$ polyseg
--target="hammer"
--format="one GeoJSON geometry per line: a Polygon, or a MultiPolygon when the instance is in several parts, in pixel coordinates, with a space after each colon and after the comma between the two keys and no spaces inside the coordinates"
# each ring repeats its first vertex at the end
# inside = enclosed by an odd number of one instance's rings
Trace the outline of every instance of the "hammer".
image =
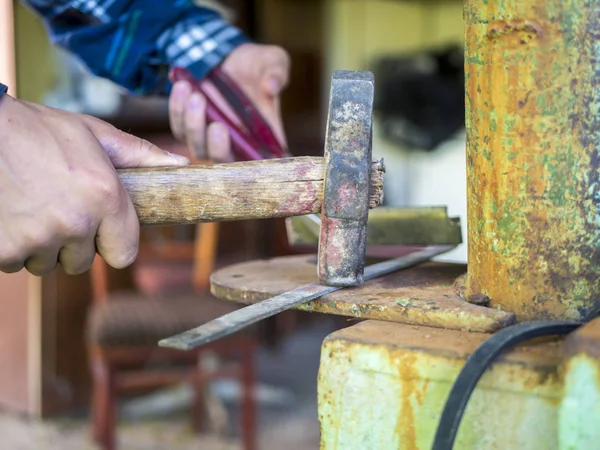
{"type": "Polygon", "coordinates": [[[119,177],[131,198],[142,226],[184,224],[269,218],[280,218],[321,213],[321,227],[318,255],[318,277],[325,285],[342,287],[361,285],[364,281],[368,211],[381,203],[383,196],[383,161],[372,161],[372,126],[374,91],[374,77],[370,72],[336,71],[332,77],[324,157],[297,157],[171,168],[126,169],[118,171],[119,177]]]}
{"type": "MultiPolygon", "coordinates": [[[[383,188],[382,180],[384,169],[383,162],[372,162],[372,126],[374,91],[373,74],[366,72],[335,71],[332,77],[324,156],[321,160],[296,158],[255,162],[245,165],[241,163],[216,168],[227,167],[220,178],[221,182],[238,167],[273,167],[268,177],[249,175],[239,193],[251,188],[252,194],[241,199],[232,199],[227,193],[234,185],[225,185],[206,195],[208,200],[223,202],[240,201],[240,206],[250,205],[245,210],[253,217],[277,217],[321,213],[317,271],[319,281],[244,307],[192,329],[160,341],[159,346],[183,350],[190,350],[236,332],[256,322],[345,287],[360,285],[367,280],[420,263],[449,250],[451,246],[431,246],[409,255],[365,267],[368,212],[381,203],[383,188]],[[296,166],[292,176],[283,175],[282,167],[296,166]],[[277,181],[273,188],[270,184],[273,176],[277,181]],[[268,208],[268,213],[263,212],[264,207],[268,208]]],[[[228,209],[228,213],[218,218],[228,219],[233,211],[228,209]]],[[[194,213],[195,220],[204,218],[203,214],[194,213]]]]}

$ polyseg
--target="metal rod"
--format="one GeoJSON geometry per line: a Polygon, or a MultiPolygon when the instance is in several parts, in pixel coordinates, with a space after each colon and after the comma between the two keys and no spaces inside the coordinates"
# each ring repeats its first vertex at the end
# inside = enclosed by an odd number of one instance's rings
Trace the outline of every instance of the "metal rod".
{"type": "MultiPolygon", "coordinates": [[[[245,307],[190,330],[160,341],[158,346],[184,350],[190,350],[234,333],[252,324],[294,307],[343,288],[339,287],[328,286],[315,282],[245,307]]],[[[424,247],[421,251],[404,256],[368,266],[364,272],[364,281],[369,280],[428,261],[434,257],[452,250],[454,245],[424,247]]]]}

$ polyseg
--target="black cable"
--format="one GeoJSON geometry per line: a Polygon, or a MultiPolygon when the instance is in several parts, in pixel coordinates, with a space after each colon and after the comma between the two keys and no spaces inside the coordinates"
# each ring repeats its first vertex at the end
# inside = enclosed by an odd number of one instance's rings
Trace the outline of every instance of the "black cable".
{"type": "Polygon", "coordinates": [[[433,443],[432,450],[452,450],[461,420],[470,397],[478,381],[495,359],[507,349],[525,341],[535,338],[556,335],[566,335],[581,326],[583,322],[552,322],[539,321],[513,325],[497,332],[479,346],[467,360],[461,372],[453,385],[444,407],[433,443]]]}

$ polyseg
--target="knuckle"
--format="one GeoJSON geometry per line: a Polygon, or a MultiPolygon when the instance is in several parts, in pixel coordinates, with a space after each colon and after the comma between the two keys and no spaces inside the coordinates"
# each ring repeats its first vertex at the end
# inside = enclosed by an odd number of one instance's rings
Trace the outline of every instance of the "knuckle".
{"type": "Polygon", "coordinates": [[[137,152],[142,157],[150,153],[159,151],[159,148],[155,145],[153,144],[149,141],[145,139],[138,138],[136,148],[137,146],[137,152]]]}
{"type": "Polygon", "coordinates": [[[23,268],[24,264],[25,257],[21,254],[15,251],[0,251],[0,271],[6,273],[13,273],[17,272],[23,268]]]}
{"type": "Polygon", "coordinates": [[[41,227],[32,227],[24,225],[20,228],[11,240],[2,239],[0,247],[0,271],[8,273],[16,272],[22,269],[25,265],[26,260],[38,251],[47,247],[51,240],[50,234],[41,227]]]}
{"type": "Polygon", "coordinates": [[[25,266],[28,272],[35,276],[44,276],[52,272],[56,267],[58,263],[51,264],[49,263],[42,264],[32,263],[26,263],[25,266]]]}
{"type": "Polygon", "coordinates": [[[31,230],[32,229],[22,231],[21,241],[24,243],[22,247],[28,249],[28,253],[32,254],[39,250],[47,248],[53,244],[55,240],[55,236],[50,232],[50,228],[46,228],[45,230],[41,229],[31,230]]]}
{"type": "Polygon", "coordinates": [[[134,263],[137,257],[138,253],[138,246],[136,245],[134,246],[129,246],[120,250],[120,251],[116,256],[112,257],[109,263],[113,268],[118,269],[123,269],[129,266],[134,263]]]}
{"type": "Polygon", "coordinates": [[[126,201],[120,182],[116,176],[109,176],[96,180],[94,188],[94,193],[98,202],[109,212],[114,213],[121,211],[126,201]]]}
{"type": "Polygon", "coordinates": [[[61,264],[64,271],[67,275],[73,276],[80,275],[88,271],[91,267],[93,263],[93,258],[86,259],[88,260],[77,262],[79,263],[61,264]]]}
{"type": "Polygon", "coordinates": [[[91,234],[95,232],[94,225],[94,221],[91,216],[83,212],[73,211],[69,211],[60,215],[58,219],[60,234],[68,240],[74,239],[76,240],[80,240],[90,236],[91,234]]]}
{"type": "Polygon", "coordinates": [[[23,264],[16,264],[14,265],[7,265],[9,266],[0,265],[0,272],[6,273],[7,274],[11,274],[19,272],[23,268],[23,264]]]}
{"type": "Polygon", "coordinates": [[[267,48],[273,61],[275,61],[285,66],[291,66],[291,58],[289,52],[282,47],[277,45],[271,45],[267,48]]]}

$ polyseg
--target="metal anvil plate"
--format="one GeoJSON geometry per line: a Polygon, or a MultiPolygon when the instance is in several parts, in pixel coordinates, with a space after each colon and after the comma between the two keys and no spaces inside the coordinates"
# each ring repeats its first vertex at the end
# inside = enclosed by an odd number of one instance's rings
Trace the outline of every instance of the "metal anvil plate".
{"type": "MultiPolygon", "coordinates": [[[[458,277],[466,273],[466,265],[431,262],[368,281],[358,287],[342,289],[301,305],[296,309],[364,319],[373,319],[454,329],[469,329],[473,331],[492,332],[514,322],[514,314],[467,303],[460,295],[460,283],[455,283],[458,277]]],[[[303,255],[246,262],[230,266],[214,272],[211,278],[211,291],[216,297],[245,304],[251,304],[317,281],[316,268],[317,256],[303,255]]],[[[415,249],[407,248],[405,253],[409,253],[415,249]]]]}

